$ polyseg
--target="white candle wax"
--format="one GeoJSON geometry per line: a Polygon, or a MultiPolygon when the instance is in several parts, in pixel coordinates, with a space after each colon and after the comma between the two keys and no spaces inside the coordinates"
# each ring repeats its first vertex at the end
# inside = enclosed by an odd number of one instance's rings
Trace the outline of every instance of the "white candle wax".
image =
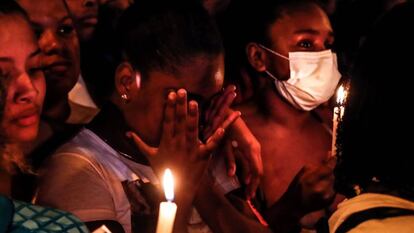
{"type": "Polygon", "coordinates": [[[170,170],[171,169],[166,169],[165,173],[164,174],[163,182],[164,190],[166,198],[169,201],[165,202],[161,202],[160,204],[158,220],[156,233],[171,233],[173,230],[174,222],[176,214],[177,209],[177,205],[173,202],[172,201],[174,198],[174,183],[172,174],[170,170]]]}
{"type": "Polygon", "coordinates": [[[170,233],[173,231],[173,227],[177,208],[176,204],[172,202],[161,202],[160,205],[158,220],[156,233],[170,233]]]}

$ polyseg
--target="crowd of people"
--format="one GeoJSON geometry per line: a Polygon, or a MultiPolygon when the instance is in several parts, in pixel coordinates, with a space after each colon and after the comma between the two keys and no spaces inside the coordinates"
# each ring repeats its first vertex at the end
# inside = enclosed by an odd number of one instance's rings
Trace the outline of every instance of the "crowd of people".
{"type": "Polygon", "coordinates": [[[268,233],[317,232],[343,233],[388,232],[408,233],[414,229],[414,186],[411,176],[410,138],[406,136],[412,128],[409,111],[402,108],[410,106],[410,85],[392,78],[408,79],[410,75],[410,60],[405,57],[414,50],[409,44],[413,39],[411,23],[414,19],[414,4],[410,1],[382,0],[368,5],[376,8],[368,21],[355,17],[360,25],[346,24],[355,9],[362,10],[360,1],[277,0],[273,1],[186,0],[0,0],[0,232],[156,232],[160,201],[164,201],[161,178],[167,168],[172,170],[176,186],[174,202],[178,205],[172,232],[268,233]],[[332,118],[336,89],[345,81],[348,94],[337,130],[332,131],[332,118]],[[338,150],[331,151],[333,142],[338,150]]]}

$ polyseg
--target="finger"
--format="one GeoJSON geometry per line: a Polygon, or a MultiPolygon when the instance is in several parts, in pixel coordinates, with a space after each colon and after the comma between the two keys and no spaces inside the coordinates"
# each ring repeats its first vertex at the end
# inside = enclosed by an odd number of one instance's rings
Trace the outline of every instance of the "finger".
{"type": "MultiPolygon", "coordinates": [[[[235,111],[233,112],[228,116],[227,117],[222,123],[220,127],[221,128],[225,129],[225,130],[232,124],[241,116],[241,112],[239,111],[235,111]]],[[[211,134],[207,134],[205,135],[209,135],[211,134]]]]}
{"type": "MultiPolygon", "coordinates": [[[[241,169],[242,175],[242,179],[244,183],[244,184],[249,185],[251,181],[252,176],[251,175],[251,171],[250,166],[248,162],[244,156],[237,156],[242,159],[239,160],[241,167],[239,170],[241,169]]],[[[240,153],[236,151],[235,153],[240,153]]]]}
{"type": "Polygon", "coordinates": [[[227,175],[231,177],[235,175],[236,171],[235,155],[234,152],[233,141],[227,141],[225,144],[225,159],[227,170],[227,175]]]}
{"type": "Polygon", "coordinates": [[[207,158],[219,145],[221,141],[224,136],[225,130],[222,128],[218,128],[212,136],[208,138],[208,139],[206,143],[207,144],[201,145],[200,150],[200,156],[203,158],[207,158]]]}
{"type": "Polygon", "coordinates": [[[164,115],[162,133],[160,144],[164,144],[164,143],[169,141],[173,138],[174,134],[174,130],[175,112],[175,107],[177,95],[175,92],[170,92],[167,98],[167,101],[166,106],[164,110],[164,115]]]}
{"type": "Polygon", "coordinates": [[[261,152],[260,148],[252,148],[249,153],[249,154],[245,156],[247,160],[250,170],[251,179],[250,183],[247,187],[246,192],[248,198],[253,198],[260,183],[260,180],[263,173],[263,166],[261,158],[261,152]]]}
{"type": "Polygon", "coordinates": [[[177,136],[178,140],[182,142],[185,140],[186,121],[188,108],[187,110],[187,94],[186,90],[182,89],[179,89],[177,93],[176,109],[175,122],[175,136],[177,136]]]}
{"type": "Polygon", "coordinates": [[[206,119],[209,120],[213,114],[213,113],[215,110],[219,105],[218,103],[220,102],[222,98],[226,98],[226,94],[227,95],[232,92],[231,91],[232,89],[236,90],[236,86],[232,85],[230,85],[224,89],[223,93],[221,93],[221,95],[217,97],[212,100],[210,106],[208,106],[209,110],[207,111],[206,112],[206,119]]]}
{"type": "Polygon", "coordinates": [[[226,129],[237,120],[241,116],[241,112],[239,111],[235,111],[233,112],[228,116],[227,117],[222,123],[220,127],[226,129]]]}
{"type": "Polygon", "coordinates": [[[141,153],[148,157],[150,156],[154,156],[156,154],[157,150],[156,148],[151,147],[144,142],[138,135],[131,131],[129,132],[127,132],[126,136],[134,141],[135,145],[137,146],[141,153]]]}
{"type": "Polygon", "coordinates": [[[229,86],[225,88],[224,92],[218,97],[212,100],[210,107],[209,105],[209,110],[210,111],[206,112],[206,120],[209,120],[206,122],[210,122],[214,116],[215,112],[217,112],[217,111],[220,107],[221,109],[222,103],[231,93],[235,93],[236,87],[233,85],[229,85],[229,86]]]}
{"type": "Polygon", "coordinates": [[[211,100],[211,102],[209,106],[203,106],[208,109],[206,109],[203,118],[204,116],[205,121],[208,125],[211,120],[212,113],[217,106],[216,104],[221,97],[222,99],[222,96],[219,96],[211,100]]]}
{"type": "MultiPolygon", "coordinates": [[[[211,122],[217,117],[215,116],[220,116],[221,114],[225,115],[225,114],[230,107],[232,103],[236,96],[235,89],[235,85],[230,85],[232,86],[227,87],[224,92],[216,101],[212,107],[207,119],[210,120],[207,122],[211,122]]],[[[215,130],[216,127],[209,125],[214,128],[211,130],[215,130]]]]}
{"type": "Polygon", "coordinates": [[[246,188],[246,193],[247,199],[250,199],[255,198],[256,194],[256,190],[258,189],[260,182],[260,177],[258,176],[254,177],[253,175],[249,184],[246,188]]]}
{"type": "Polygon", "coordinates": [[[187,145],[194,145],[192,146],[198,145],[199,138],[198,137],[198,124],[199,118],[198,105],[196,101],[190,101],[189,104],[189,112],[187,118],[187,141],[190,143],[187,145]]]}
{"type": "Polygon", "coordinates": [[[236,93],[232,93],[234,94],[228,96],[225,100],[224,104],[220,105],[222,107],[219,107],[215,114],[215,115],[212,116],[212,120],[211,123],[207,129],[215,130],[224,120],[229,111],[230,110],[230,106],[235,98],[236,97],[236,93]]]}

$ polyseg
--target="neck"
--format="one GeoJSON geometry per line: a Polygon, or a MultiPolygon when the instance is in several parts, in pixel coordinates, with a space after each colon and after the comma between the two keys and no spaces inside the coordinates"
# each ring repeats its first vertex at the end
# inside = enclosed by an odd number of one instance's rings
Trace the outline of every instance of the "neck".
{"type": "Polygon", "coordinates": [[[289,127],[294,127],[301,128],[307,124],[311,116],[310,112],[299,110],[294,107],[289,103],[283,99],[283,97],[278,94],[273,85],[274,84],[270,82],[259,92],[259,96],[258,100],[262,103],[263,112],[265,116],[271,119],[279,124],[289,127]]]}
{"type": "Polygon", "coordinates": [[[70,114],[70,108],[69,103],[67,97],[65,98],[59,100],[61,101],[47,101],[45,102],[42,114],[45,117],[49,120],[51,120],[55,122],[59,122],[63,123],[66,121],[70,114]]]}

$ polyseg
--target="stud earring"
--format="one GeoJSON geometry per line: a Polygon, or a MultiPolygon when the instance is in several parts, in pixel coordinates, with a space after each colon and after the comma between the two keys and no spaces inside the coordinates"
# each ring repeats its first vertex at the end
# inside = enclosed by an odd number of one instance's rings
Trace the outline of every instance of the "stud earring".
{"type": "Polygon", "coordinates": [[[129,98],[127,94],[122,94],[121,97],[124,101],[126,103],[130,102],[129,101],[129,98]]]}

